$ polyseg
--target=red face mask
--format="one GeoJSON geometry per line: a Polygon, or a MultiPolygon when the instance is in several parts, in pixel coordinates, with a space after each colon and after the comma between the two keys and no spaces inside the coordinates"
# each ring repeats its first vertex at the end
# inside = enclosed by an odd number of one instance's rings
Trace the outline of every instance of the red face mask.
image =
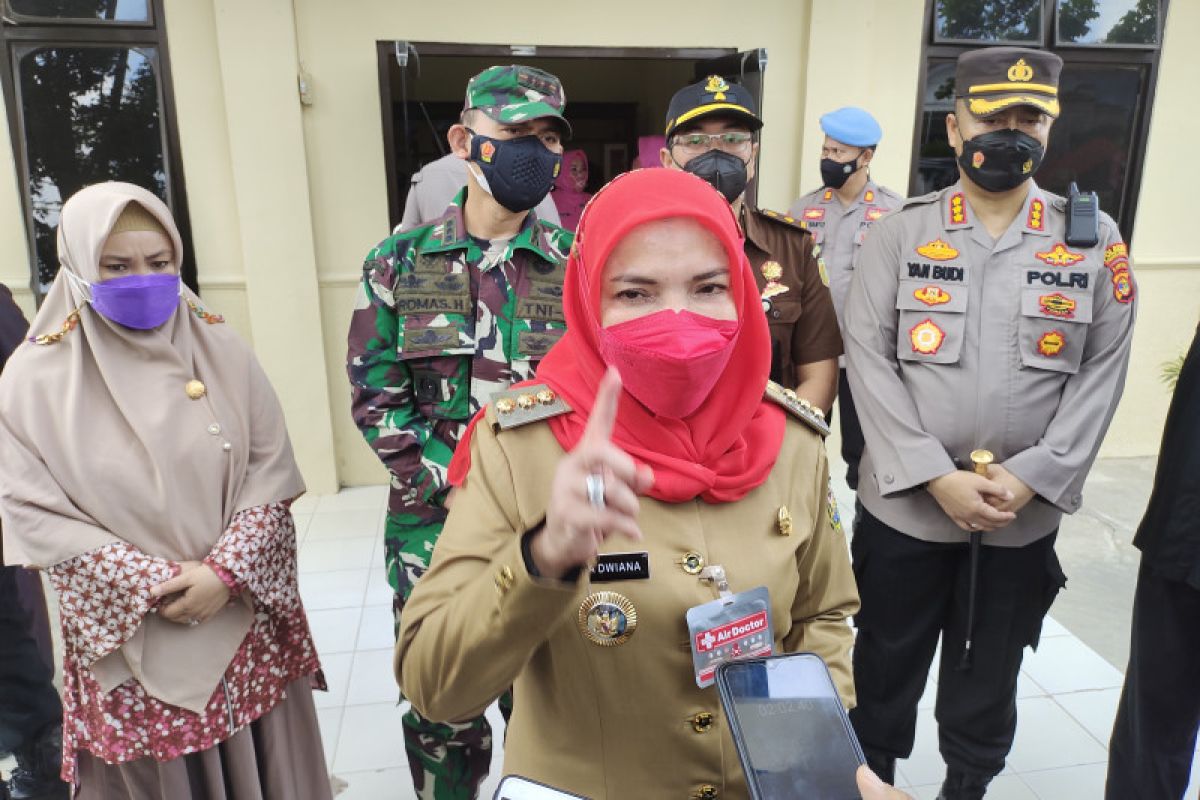
{"type": "Polygon", "coordinates": [[[604,361],[618,369],[625,390],[657,416],[675,419],[685,418],[697,410],[708,397],[731,357],[741,327],[737,320],[719,320],[687,311],[664,310],[599,330],[599,350],[604,361]]]}

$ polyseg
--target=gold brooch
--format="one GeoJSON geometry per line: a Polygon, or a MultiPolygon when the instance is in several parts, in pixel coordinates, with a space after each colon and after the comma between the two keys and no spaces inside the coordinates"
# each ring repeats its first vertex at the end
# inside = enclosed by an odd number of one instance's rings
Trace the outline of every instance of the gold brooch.
{"type": "Polygon", "coordinates": [[[585,598],[578,611],[577,620],[580,631],[590,642],[603,647],[616,646],[625,643],[633,634],[637,625],[637,612],[632,602],[621,594],[609,591],[593,593],[585,598]]]}
{"type": "Polygon", "coordinates": [[[791,514],[786,506],[781,506],[778,511],[778,519],[777,521],[779,534],[783,536],[790,536],[793,531],[793,524],[791,514]]]}

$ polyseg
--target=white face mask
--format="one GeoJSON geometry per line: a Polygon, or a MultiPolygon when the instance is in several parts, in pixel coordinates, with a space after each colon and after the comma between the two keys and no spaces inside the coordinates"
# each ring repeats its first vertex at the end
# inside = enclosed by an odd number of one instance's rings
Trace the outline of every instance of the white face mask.
{"type": "Polygon", "coordinates": [[[467,167],[468,171],[472,176],[476,182],[487,194],[492,195],[492,191],[486,177],[472,164],[468,162],[467,167]]]}

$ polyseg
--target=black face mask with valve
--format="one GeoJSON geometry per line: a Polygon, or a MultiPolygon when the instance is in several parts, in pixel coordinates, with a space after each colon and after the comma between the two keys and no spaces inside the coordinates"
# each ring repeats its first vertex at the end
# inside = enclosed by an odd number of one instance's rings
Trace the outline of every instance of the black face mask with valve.
{"type": "Polygon", "coordinates": [[[562,155],[550,151],[536,134],[506,140],[494,139],[471,131],[470,160],[479,166],[491,195],[502,206],[515,213],[527,211],[533,208],[547,196],[561,168],[562,155]]]}
{"type": "Polygon", "coordinates": [[[962,173],[983,189],[992,192],[1002,192],[1015,189],[1036,173],[1044,157],[1044,148],[1036,138],[1015,129],[1007,129],[981,134],[963,142],[963,150],[957,160],[962,173]]]}
{"type": "Polygon", "coordinates": [[[846,182],[858,169],[857,156],[849,162],[840,162],[827,158],[823,158],[820,163],[820,168],[823,184],[826,188],[840,189],[846,182]]]}
{"type": "Polygon", "coordinates": [[[720,150],[712,149],[688,161],[683,167],[684,171],[694,174],[714,186],[731,204],[743,194],[748,181],[747,165],[740,158],[720,150]]]}

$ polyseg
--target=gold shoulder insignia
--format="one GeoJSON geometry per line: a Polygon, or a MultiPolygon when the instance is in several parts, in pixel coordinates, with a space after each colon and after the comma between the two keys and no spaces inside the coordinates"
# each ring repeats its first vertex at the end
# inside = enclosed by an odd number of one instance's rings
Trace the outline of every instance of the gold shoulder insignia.
{"type": "Polygon", "coordinates": [[[495,426],[500,430],[507,430],[571,412],[572,408],[554,391],[544,384],[540,384],[493,393],[491,400],[495,416],[495,426]]]}
{"type": "Polygon", "coordinates": [[[791,414],[812,428],[823,437],[830,435],[830,428],[821,411],[806,400],[799,398],[793,390],[784,387],[772,381],[768,381],[765,393],[765,397],[786,409],[791,414]]]}
{"type": "Polygon", "coordinates": [[[804,230],[808,230],[801,221],[787,214],[767,209],[758,209],[764,216],[778,223],[804,230]]]}

